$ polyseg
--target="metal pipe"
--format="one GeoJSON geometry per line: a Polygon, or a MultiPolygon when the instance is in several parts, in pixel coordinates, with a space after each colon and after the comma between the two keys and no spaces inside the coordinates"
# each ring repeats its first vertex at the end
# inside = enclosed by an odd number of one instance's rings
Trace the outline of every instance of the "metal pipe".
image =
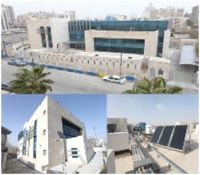
{"type": "Polygon", "coordinates": [[[180,167],[176,164],[161,153],[154,147],[152,146],[150,146],[151,148],[152,149],[163,159],[167,162],[179,172],[182,174],[188,174],[188,172],[187,172],[180,167]]]}

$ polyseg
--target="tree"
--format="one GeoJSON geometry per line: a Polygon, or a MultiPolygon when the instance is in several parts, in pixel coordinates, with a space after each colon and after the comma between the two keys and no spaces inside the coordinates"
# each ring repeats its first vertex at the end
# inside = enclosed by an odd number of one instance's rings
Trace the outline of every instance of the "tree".
{"type": "Polygon", "coordinates": [[[199,37],[199,29],[197,28],[192,28],[189,33],[190,37],[193,39],[198,39],[199,37]]]}
{"type": "Polygon", "coordinates": [[[31,70],[25,68],[21,69],[20,70],[20,71],[15,74],[16,79],[10,82],[10,87],[11,85],[10,91],[14,93],[33,94],[42,94],[47,92],[48,91],[52,91],[52,89],[50,85],[54,83],[55,82],[50,79],[44,79],[50,74],[52,73],[48,72],[44,72],[44,67],[34,66],[33,66],[31,70]]]}
{"type": "Polygon", "coordinates": [[[181,93],[182,89],[182,88],[176,86],[172,87],[167,87],[166,84],[165,80],[161,77],[157,77],[152,80],[147,80],[149,79],[145,78],[142,80],[135,83],[132,90],[128,90],[123,92],[123,93],[128,94],[172,94],[181,93]]]}
{"type": "Polygon", "coordinates": [[[195,46],[195,50],[197,58],[199,58],[199,41],[198,41],[195,46]]]}

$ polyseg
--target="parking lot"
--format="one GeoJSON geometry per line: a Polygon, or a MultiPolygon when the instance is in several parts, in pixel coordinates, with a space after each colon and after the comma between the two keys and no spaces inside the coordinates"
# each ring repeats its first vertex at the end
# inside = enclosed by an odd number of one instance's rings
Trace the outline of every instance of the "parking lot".
{"type": "MultiPolygon", "coordinates": [[[[126,90],[131,89],[132,89],[133,86],[133,82],[129,82],[125,84],[119,84],[107,82],[104,81],[100,78],[99,77],[82,74],[53,69],[50,69],[46,68],[46,72],[47,71],[52,73],[47,77],[54,81],[54,84],[52,85],[53,91],[50,93],[121,93],[126,90]]],[[[2,60],[2,82],[6,83],[14,79],[14,75],[12,75],[22,68],[12,65],[8,65],[7,60],[2,60]]],[[[27,68],[32,68],[29,66],[24,66],[27,68]]]]}

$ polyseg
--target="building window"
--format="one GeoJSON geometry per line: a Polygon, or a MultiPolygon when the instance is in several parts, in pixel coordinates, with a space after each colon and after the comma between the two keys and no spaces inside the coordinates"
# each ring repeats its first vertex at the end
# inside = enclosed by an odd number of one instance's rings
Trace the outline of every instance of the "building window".
{"type": "Polygon", "coordinates": [[[108,62],[106,62],[106,66],[108,66],[108,62]]]}
{"type": "Polygon", "coordinates": [[[26,128],[23,132],[23,137],[24,137],[22,151],[22,155],[26,155],[26,144],[27,136],[27,132],[26,128]]]}
{"type": "Polygon", "coordinates": [[[40,31],[41,37],[42,47],[47,47],[46,41],[45,28],[44,27],[40,27],[40,31]]]}
{"type": "Polygon", "coordinates": [[[115,63],[113,63],[113,68],[115,65],[115,63]]]}
{"type": "Polygon", "coordinates": [[[46,135],[46,129],[43,130],[43,135],[46,135]]]}
{"type": "Polygon", "coordinates": [[[33,158],[36,158],[36,153],[37,147],[36,149],[37,141],[37,121],[36,119],[34,123],[33,134],[33,158]]]}
{"type": "Polygon", "coordinates": [[[94,62],[94,66],[96,64],[95,60],[94,62]]]}
{"type": "Polygon", "coordinates": [[[76,148],[71,148],[71,152],[72,158],[78,158],[79,157],[78,153],[78,149],[76,148]]]}
{"type": "Polygon", "coordinates": [[[100,65],[102,65],[102,62],[100,60],[100,65]]]}
{"type": "Polygon", "coordinates": [[[88,59],[88,63],[89,65],[89,61],[88,59]]]}
{"type": "Polygon", "coordinates": [[[135,70],[137,68],[136,64],[135,66],[135,70]]]}
{"type": "Polygon", "coordinates": [[[81,128],[77,126],[69,121],[63,118],[62,119],[62,123],[63,133],[66,138],[70,138],[79,136],[80,134],[81,136],[81,128]]]}
{"type": "Polygon", "coordinates": [[[46,110],[44,110],[43,113],[44,116],[46,114],[46,110]]]}
{"type": "Polygon", "coordinates": [[[51,27],[47,27],[47,31],[48,43],[49,47],[52,48],[53,47],[52,38],[51,31],[51,27]]]}
{"type": "Polygon", "coordinates": [[[165,72],[161,69],[158,70],[158,75],[163,75],[164,73],[165,72]]]}
{"type": "Polygon", "coordinates": [[[46,153],[46,150],[47,149],[43,150],[43,154],[45,157],[46,153]]]}
{"type": "Polygon", "coordinates": [[[127,68],[129,68],[129,64],[127,64],[127,68]]]}

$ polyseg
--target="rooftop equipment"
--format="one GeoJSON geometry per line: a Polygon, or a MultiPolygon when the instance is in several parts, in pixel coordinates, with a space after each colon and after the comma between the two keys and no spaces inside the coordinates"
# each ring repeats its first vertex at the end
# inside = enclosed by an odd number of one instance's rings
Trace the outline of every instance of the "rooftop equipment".
{"type": "Polygon", "coordinates": [[[154,144],[163,145],[161,146],[166,146],[166,147],[181,151],[185,150],[185,140],[187,129],[187,125],[176,125],[174,126],[158,126],[155,131],[152,137],[151,142],[154,144]]]}

